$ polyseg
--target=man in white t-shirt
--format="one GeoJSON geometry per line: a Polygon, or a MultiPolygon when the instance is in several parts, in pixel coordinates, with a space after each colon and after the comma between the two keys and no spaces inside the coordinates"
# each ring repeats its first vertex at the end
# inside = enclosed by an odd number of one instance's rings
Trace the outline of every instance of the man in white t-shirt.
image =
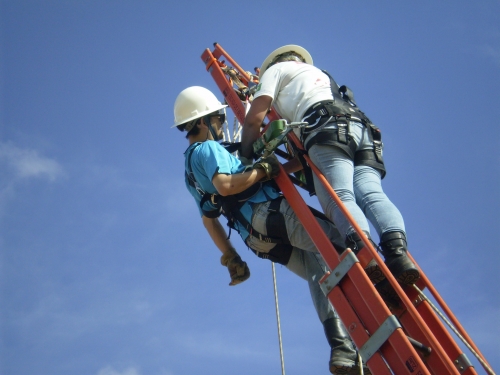
{"type": "MultiPolygon", "coordinates": [[[[339,87],[329,74],[313,66],[312,56],[303,48],[296,45],[286,45],[272,52],[264,61],[260,70],[260,80],[250,109],[245,120],[242,136],[242,155],[247,158],[252,157],[252,144],[259,135],[261,126],[271,106],[287,121],[306,121],[310,125],[294,131],[303,143],[312,161],[321,171],[355,220],[370,239],[368,219],[379,234],[381,249],[386,265],[401,284],[412,285],[420,277],[418,269],[407,255],[407,244],[403,217],[397,208],[388,198],[382,189],[381,180],[386,174],[382,156],[382,145],[380,132],[357,106],[350,90],[345,86],[339,87]]],[[[314,187],[323,210],[346,238],[346,243],[356,254],[365,245],[318,179],[314,175],[314,187]]],[[[365,268],[373,283],[379,283],[383,277],[373,261],[365,268]]]]}

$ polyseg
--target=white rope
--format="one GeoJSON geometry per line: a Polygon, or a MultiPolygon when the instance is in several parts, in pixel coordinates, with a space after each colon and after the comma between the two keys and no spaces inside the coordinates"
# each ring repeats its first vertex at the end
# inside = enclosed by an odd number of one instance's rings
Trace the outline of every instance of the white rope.
{"type": "Polygon", "coordinates": [[[285,375],[284,358],[282,344],[281,328],[280,323],[279,306],[278,301],[278,297],[276,280],[275,267],[274,262],[272,262],[272,272],[273,276],[274,294],[275,299],[276,315],[277,321],[278,335],[279,343],[280,355],[281,365],[282,375],[285,375]]]}
{"type": "Polygon", "coordinates": [[[359,372],[360,375],[364,375],[363,361],[360,354],[359,353],[358,351],[358,356],[359,372]]]}
{"type": "Polygon", "coordinates": [[[478,354],[471,346],[467,341],[458,331],[448,319],[438,309],[420,289],[413,283],[413,286],[424,300],[429,303],[429,304],[433,309],[457,336],[471,352],[482,365],[490,375],[496,375],[493,371],[482,359],[478,354]]]}

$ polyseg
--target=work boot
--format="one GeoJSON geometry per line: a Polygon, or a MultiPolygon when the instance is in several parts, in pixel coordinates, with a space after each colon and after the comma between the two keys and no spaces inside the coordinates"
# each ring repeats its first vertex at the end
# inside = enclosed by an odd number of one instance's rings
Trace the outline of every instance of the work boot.
{"type": "Polygon", "coordinates": [[[390,232],[382,234],[380,241],[381,251],[385,259],[385,263],[398,282],[404,285],[410,285],[415,283],[419,279],[420,275],[419,271],[415,264],[410,259],[407,254],[407,246],[406,237],[403,232],[390,232]]]}
{"type": "MultiPolygon", "coordinates": [[[[382,271],[378,266],[375,260],[373,258],[367,265],[364,269],[370,280],[375,284],[380,282],[386,278],[382,271]]],[[[356,256],[360,250],[364,248],[364,243],[360,237],[356,232],[354,232],[346,236],[346,246],[351,249],[356,256]]],[[[369,234],[365,232],[366,236],[376,249],[377,247],[373,242],[369,234]]]]}
{"type": "MultiPolygon", "coordinates": [[[[339,318],[336,317],[327,319],[323,324],[326,337],[331,348],[331,352],[329,364],[329,369],[332,374],[343,375],[356,375],[360,373],[357,351],[355,350],[352,342],[339,318]]],[[[371,373],[367,366],[363,363],[363,370],[365,375],[371,375],[371,373]]]]}

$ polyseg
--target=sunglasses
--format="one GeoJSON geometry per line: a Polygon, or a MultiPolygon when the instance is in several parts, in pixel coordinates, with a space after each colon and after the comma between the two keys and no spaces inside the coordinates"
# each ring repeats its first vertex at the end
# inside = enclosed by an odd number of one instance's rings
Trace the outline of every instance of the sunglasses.
{"type": "Polygon", "coordinates": [[[214,117],[219,118],[219,119],[222,125],[225,121],[225,114],[215,114],[210,116],[212,118],[214,117]]]}

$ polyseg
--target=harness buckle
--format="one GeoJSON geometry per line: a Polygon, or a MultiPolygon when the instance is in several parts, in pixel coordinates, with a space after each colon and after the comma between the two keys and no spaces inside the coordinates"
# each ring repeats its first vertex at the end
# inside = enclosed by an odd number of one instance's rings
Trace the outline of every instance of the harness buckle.
{"type": "Polygon", "coordinates": [[[316,111],[316,115],[319,117],[320,117],[324,116],[328,114],[328,110],[327,112],[326,108],[323,107],[321,108],[320,109],[316,111]]]}
{"type": "Polygon", "coordinates": [[[383,145],[381,141],[377,140],[373,140],[373,146],[377,161],[381,162],[382,160],[382,151],[383,145]]]}
{"type": "Polygon", "coordinates": [[[348,143],[347,134],[348,132],[347,127],[348,129],[348,124],[345,122],[338,122],[337,120],[338,132],[338,138],[339,142],[346,144],[348,143]]]}
{"type": "Polygon", "coordinates": [[[216,206],[217,204],[216,200],[215,202],[216,196],[216,194],[212,194],[210,197],[211,203],[216,206]]]}

